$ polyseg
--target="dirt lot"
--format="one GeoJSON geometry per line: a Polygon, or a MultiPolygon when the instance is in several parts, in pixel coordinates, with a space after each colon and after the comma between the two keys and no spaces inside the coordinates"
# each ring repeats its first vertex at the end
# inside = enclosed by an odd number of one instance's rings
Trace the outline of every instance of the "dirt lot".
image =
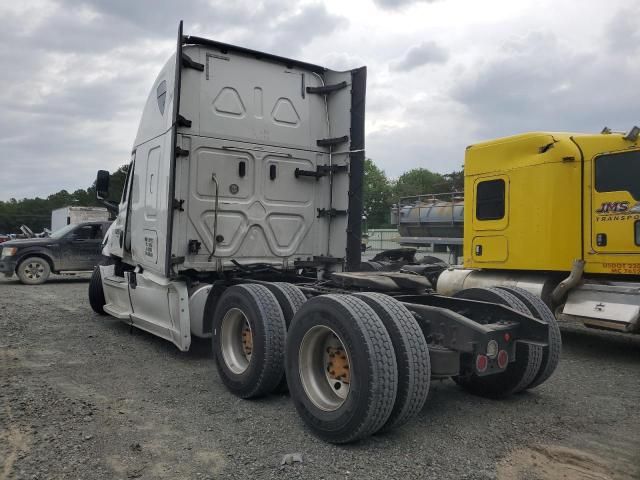
{"type": "Polygon", "coordinates": [[[228,393],[217,378],[207,342],[195,343],[190,353],[181,353],[171,344],[129,327],[119,321],[94,315],[87,302],[87,279],[57,278],[43,286],[27,287],[14,280],[0,280],[0,479],[185,478],[340,478],[528,479],[640,479],[640,343],[604,335],[565,333],[563,360],[553,379],[535,390],[506,401],[492,401],[469,396],[450,381],[435,382],[427,405],[413,423],[394,432],[343,448],[320,442],[305,429],[286,394],[251,402],[240,400],[228,393]],[[280,465],[284,454],[302,453],[302,463],[280,465]]]}

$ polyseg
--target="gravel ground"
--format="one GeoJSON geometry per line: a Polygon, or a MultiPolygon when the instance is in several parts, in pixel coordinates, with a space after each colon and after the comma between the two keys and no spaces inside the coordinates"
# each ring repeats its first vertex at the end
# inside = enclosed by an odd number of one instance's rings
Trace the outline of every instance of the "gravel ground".
{"type": "Polygon", "coordinates": [[[347,447],[322,443],[305,429],[286,394],[253,401],[242,401],[227,392],[216,375],[207,341],[195,343],[189,353],[181,353],[171,344],[110,318],[94,315],[87,302],[87,275],[79,277],[56,277],[44,286],[23,286],[15,279],[0,279],[0,478],[52,479],[135,478],[153,479],[260,478],[356,479],[433,478],[444,479],[640,479],[640,341],[575,331],[564,334],[564,355],[556,375],[535,390],[502,402],[469,396],[450,381],[434,382],[427,405],[409,426],[347,447]],[[281,465],[284,454],[301,453],[302,462],[281,465]]]}

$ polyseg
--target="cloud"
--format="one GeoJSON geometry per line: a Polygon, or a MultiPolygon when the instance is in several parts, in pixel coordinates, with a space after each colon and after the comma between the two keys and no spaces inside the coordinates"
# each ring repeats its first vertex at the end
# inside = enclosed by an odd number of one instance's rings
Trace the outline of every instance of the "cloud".
{"type": "Polygon", "coordinates": [[[427,0],[375,0],[363,17],[360,3],[322,0],[191,0],[188,7],[172,0],[25,0],[0,3],[0,64],[0,160],[2,167],[0,198],[45,196],[63,188],[70,191],[90,185],[98,168],[114,169],[127,162],[146,96],[161,66],[174,51],[178,20],[185,19],[184,32],[341,69],[368,66],[367,105],[367,154],[393,177],[419,165],[442,173],[460,168],[466,145],[485,139],[531,130],[599,131],[605,125],[624,131],[639,122],[633,99],[638,97],[633,79],[640,78],[640,24],[633,21],[635,11],[622,0],[610,0],[605,6],[592,2],[583,7],[593,22],[566,24],[565,18],[576,10],[571,0],[546,0],[481,4],[474,0],[443,1],[431,6],[427,0]],[[549,8],[558,14],[549,18],[549,8]]]}
{"type": "Polygon", "coordinates": [[[127,162],[144,102],[157,72],[174,50],[178,20],[184,17],[186,34],[194,34],[286,55],[296,55],[311,42],[349,24],[344,17],[329,12],[323,4],[272,0],[255,1],[249,0],[228,1],[194,0],[187,9],[180,2],[143,0],[26,0],[19,3],[2,2],[0,14],[6,24],[0,31],[0,62],[8,68],[0,69],[0,158],[9,165],[3,169],[0,199],[46,196],[63,188],[71,191],[89,186],[98,168],[114,169],[127,162]]]}
{"type": "Polygon", "coordinates": [[[413,4],[420,3],[433,3],[439,0],[374,0],[374,3],[381,8],[390,10],[399,9],[406,7],[413,4]]]}
{"type": "Polygon", "coordinates": [[[480,125],[478,133],[483,136],[500,136],[532,130],[598,132],[605,125],[623,130],[638,120],[637,107],[628,99],[635,98],[637,88],[629,79],[640,76],[640,67],[634,62],[625,61],[623,56],[594,48],[583,51],[576,51],[573,46],[562,42],[551,32],[535,32],[506,43],[493,56],[478,62],[466,70],[453,85],[450,92],[452,97],[468,108],[471,117],[480,125]]]}
{"type": "Polygon", "coordinates": [[[260,50],[279,51],[287,55],[293,55],[298,53],[301,47],[318,37],[329,35],[334,30],[347,27],[349,23],[345,17],[329,13],[326,7],[322,4],[311,4],[291,15],[277,20],[271,24],[271,34],[266,36],[267,40],[261,44],[260,50]]]}
{"type": "Polygon", "coordinates": [[[407,72],[428,64],[435,64],[447,62],[448,57],[448,52],[442,47],[432,41],[428,41],[416,46],[411,47],[401,59],[391,63],[391,69],[400,72],[407,72]]]}
{"type": "Polygon", "coordinates": [[[624,9],[615,14],[606,29],[606,33],[608,45],[611,49],[620,53],[638,53],[640,50],[640,26],[637,21],[635,9],[624,9]]]}

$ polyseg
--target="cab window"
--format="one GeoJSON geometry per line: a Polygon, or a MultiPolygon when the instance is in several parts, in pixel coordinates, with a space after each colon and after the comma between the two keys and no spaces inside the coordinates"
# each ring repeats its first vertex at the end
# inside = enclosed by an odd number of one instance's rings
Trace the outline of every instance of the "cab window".
{"type": "Polygon", "coordinates": [[[101,225],[85,225],[77,228],[69,235],[75,240],[93,240],[102,238],[102,230],[101,225]]]}
{"type": "Polygon", "coordinates": [[[133,172],[133,160],[128,166],[122,192],[121,203],[125,203],[127,201],[129,186],[130,177],[132,176],[133,172]]]}
{"type": "Polygon", "coordinates": [[[640,151],[626,152],[599,156],[595,160],[595,189],[599,192],[609,192],[624,191],[628,192],[633,196],[635,200],[640,200],[640,151]]]}
{"type": "Polygon", "coordinates": [[[492,180],[482,181],[477,184],[476,197],[476,218],[479,220],[498,220],[504,218],[505,212],[505,182],[501,179],[494,179],[492,180]]]}

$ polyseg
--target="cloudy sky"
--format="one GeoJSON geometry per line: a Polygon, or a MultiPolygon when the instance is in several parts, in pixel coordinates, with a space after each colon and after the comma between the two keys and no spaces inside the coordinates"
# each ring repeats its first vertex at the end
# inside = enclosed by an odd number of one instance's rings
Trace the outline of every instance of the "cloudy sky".
{"type": "Polygon", "coordinates": [[[0,60],[0,200],[47,195],[63,188],[71,191],[89,186],[99,168],[112,170],[127,162],[144,101],[159,69],[174,49],[178,19],[185,19],[185,32],[341,69],[368,65],[367,119],[367,154],[392,177],[418,165],[442,173],[461,168],[466,144],[530,130],[599,131],[604,125],[623,131],[640,122],[638,87],[640,76],[640,23],[637,19],[639,0],[213,0],[176,1],[170,0],[25,0],[0,2],[0,60]]]}

